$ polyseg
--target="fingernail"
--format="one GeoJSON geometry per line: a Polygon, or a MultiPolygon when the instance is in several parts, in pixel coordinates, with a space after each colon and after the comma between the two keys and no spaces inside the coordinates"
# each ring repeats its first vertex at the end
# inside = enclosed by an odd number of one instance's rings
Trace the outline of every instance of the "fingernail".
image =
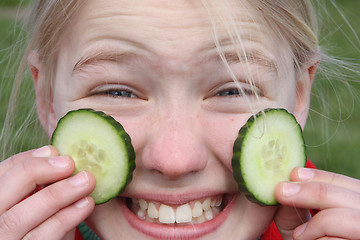
{"type": "Polygon", "coordinates": [[[51,158],[48,160],[51,165],[58,168],[65,168],[69,166],[69,160],[65,157],[53,157],[55,158],[51,158]]]}
{"type": "Polygon", "coordinates": [[[311,169],[304,168],[300,168],[298,171],[298,175],[299,179],[303,181],[310,180],[312,177],[313,179],[314,173],[311,169]]]}
{"type": "Polygon", "coordinates": [[[84,198],[80,200],[75,203],[75,206],[79,208],[82,208],[88,205],[89,203],[89,201],[87,197],[84,198]]]}
{"type": "Polygon", "coordinates": [[[88,177],[87,173],[84,171],[83,171],[79,173],[74,176],[72,176],[69,180],[70,184],[76,187],[81,186],[87,185],[89,180],[88,177]]]}
{"type": "Polygon", "coordinates": [[[295,229],[293,235],[296,240],[305,230],[307,226],[307,223],[306,223],[304,224],[303,224],[295,229]]]}
{"type": "Polygon", "coordinates": [[[35,157],[47,157],[51,156],[51,150],[49,146],[44,146],[40,148],[35,150],[35,151],[32,152],[32,156],[35,157]]]}
{"type": "Polygon", "coordinates": [[[283,183],[282,190],[283,195],[286,197],[292,196],[299,192],[300,188],[301,187],[297,184],[291,183],[283,183]]]}

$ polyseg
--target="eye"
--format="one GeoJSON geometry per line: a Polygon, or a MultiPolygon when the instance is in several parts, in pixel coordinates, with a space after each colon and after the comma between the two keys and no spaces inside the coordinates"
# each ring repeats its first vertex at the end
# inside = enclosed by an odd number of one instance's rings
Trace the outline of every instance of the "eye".
{"type": "Polygon", "coordinates": [[[137,93],[131,88],[126,86],[120,85],[119,86],[114,84],[115,85],[111,84],[112,85],[104,86],[100,86],[91,91],[91,95],[95,95],[102,96],[118,98],[139,98],[137,93]]]}
{"type": "Polygon", "coordinates": [[[112,97],[119,97],[132,98],[136,98],[137,96],[130,90],[114,89],[110,89],[112,90],[108,90],[104,92],[104,94],[112,97]]]}
{"type": "Polygon", "coordinates": [[[231,87],[223,89],[220,89],[220,90],[216,92],[215,96],[222,97],[237,97],[248,96],[252,96],[256,95],[261,96],[261,91],[258,87],[250,88],[250,86],[245,86],[240,89],[237,87],[231,87]]]}
{"type": "Polygon", "coordinates": [[[242,95],[241,91],[238,89],[225,89],[227,90],[223,90],[217,93],[216,96],[222,96],[220,97],[229,96],[235,96],[242,95]]]}

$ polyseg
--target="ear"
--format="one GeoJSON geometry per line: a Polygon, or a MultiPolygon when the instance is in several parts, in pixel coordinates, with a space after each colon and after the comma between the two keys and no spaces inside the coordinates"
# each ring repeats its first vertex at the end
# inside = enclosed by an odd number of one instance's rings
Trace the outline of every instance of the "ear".
{"type": "Polygon", "coordinates": [[[310,105],[311,89],[313,82],[318,66],[320,62],[320,54],[316,54],[318,55],[308,64],[304,66],[302,70],[298,79],[296,93],[296,102],[294,115],[301,126],[303,130],[304,129],[306,121],[308,117],[309,109],[310,105]]]}
{"type": "Polygon", "coordinates": [[[28,58],[28,66],[32,76],[34,84],[35,89],[37,110],[38,116],[42,126],[48,135],[51,136],[56,120],[53,107],[52,92],[50,88],[50,84],[46,82],[46,75],[45,68],[44,64],[40,61],[39,56],[37,52],[33,50],[29,53],[28,58]]]}

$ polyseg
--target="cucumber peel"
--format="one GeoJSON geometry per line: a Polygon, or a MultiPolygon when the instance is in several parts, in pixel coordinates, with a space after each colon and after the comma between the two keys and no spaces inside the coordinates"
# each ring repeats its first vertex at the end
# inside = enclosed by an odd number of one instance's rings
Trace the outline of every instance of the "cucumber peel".
{"type": "Polygon", "coordinates": [[[239,190],[245,193],[246,197],[251,201],[263,206],[266,205],[277,205],[278,203],[275,197],[274,193],[276,185],[280,182],[290,180],[290,173],[293,168],[298,167],[305,167],[307,159],[304,139],[302,134],[302,130],[300,126],[293,115],[284,109],[267,109],[249,118],[247,122],[239,131],[238,136],[234,144],[233,149],[232,166],[234,178],[238,185],[239,190]]]}
{"type": "Polygon", "coordinates": [[[64,117],[60,119],[51,139],[51,144],[56,147],[60,155],[68,155],[75,161],[75,168],[74,175],[85,170],[91,172],[94,176],[96,180],[96,186],[94,190],[90,195],[94,200],[96,204],[102,204],[119,195],[125,188],[132,178],[132,174],[135,168],[135,154],[130,137],[126,132],[120,123],[113,118],[100,111],[96,111],[92,109],[81,109],[68,112],[64,117]]]}

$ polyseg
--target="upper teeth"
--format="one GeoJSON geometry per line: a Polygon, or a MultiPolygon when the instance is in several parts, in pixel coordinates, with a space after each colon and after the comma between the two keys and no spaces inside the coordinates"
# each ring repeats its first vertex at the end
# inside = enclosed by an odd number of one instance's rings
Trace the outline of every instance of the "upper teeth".
{"type": "Polygon", "coordinates": [[[178,206],[170,206],[165,204],[161,204],[157,202],[147,201],[143,199],[133,199],[133,209],[139,218],[145,219],[152,222],[157,221],[161,223],[169,224],[178,223],[201,223],[207,220],[210,220],[217,215],[220,211],[220,207],[223,198],[219,197],[215,199],[207,198],[202,201],[198,200],[178,206]]]}

